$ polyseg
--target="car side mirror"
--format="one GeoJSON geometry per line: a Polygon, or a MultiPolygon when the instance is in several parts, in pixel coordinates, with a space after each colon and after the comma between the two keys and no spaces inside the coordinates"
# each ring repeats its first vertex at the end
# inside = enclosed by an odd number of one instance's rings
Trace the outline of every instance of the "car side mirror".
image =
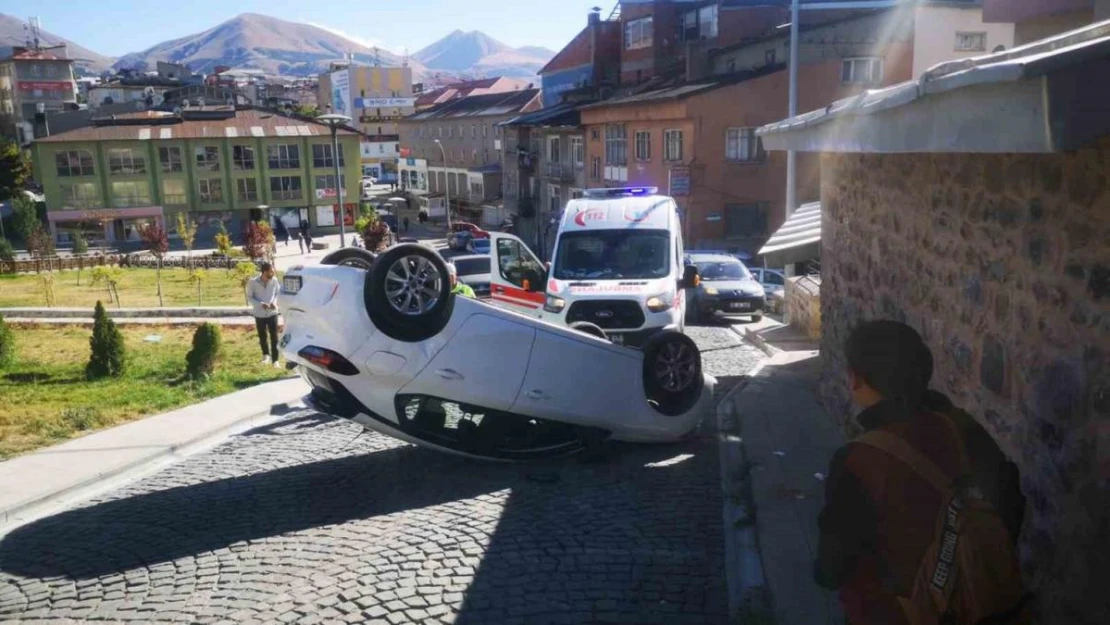
{"type": "Polygon", "coordinates": [[[679,286],[684,289],[695,288],[700,285],[700,278],[697,267],[693,265],[685,265],[683,276],[679,286]]]}

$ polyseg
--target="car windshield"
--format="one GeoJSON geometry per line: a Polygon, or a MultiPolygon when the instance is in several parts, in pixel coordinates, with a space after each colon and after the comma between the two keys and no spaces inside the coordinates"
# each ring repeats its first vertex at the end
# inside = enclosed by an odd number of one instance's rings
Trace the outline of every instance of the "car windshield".
{"type": "Polygon", "coordinates": [[[460,276],[466,275],[485,274],[490,273],[490,258],[473,258],[471,259],[463,259],[455,260],[454,263],[460,276]]]}
{"type": "Polygon", "coordinates": [[[561,234],[557,248],[553,277],[559,279],[652,279],[668,276],[670,270],[670,233],[664,230],[630,229],[568,232],[561,234]]]}
{"type": "Polygon", "coordinates": [[[723,261],[695,261],[695,264],[698,269],[698,274],[703,281],[718,281],[751,279],[751,275],[747,268],[739,261],[721,260],[723,261]]]}

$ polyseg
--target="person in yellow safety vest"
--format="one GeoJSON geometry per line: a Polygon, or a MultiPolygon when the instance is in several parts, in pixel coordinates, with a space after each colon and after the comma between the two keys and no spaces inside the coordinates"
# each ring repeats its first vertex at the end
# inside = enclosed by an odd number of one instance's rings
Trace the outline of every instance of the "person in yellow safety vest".
{"type": "Polygon", "coordinates": [[[451,285],[451,292],[460,295],[471,298],[476,298],[476,295],[473,289],[468,285],[458,280],[457,269],[454,263],[448,262],[446,263],[450,277],[451,285]]]}

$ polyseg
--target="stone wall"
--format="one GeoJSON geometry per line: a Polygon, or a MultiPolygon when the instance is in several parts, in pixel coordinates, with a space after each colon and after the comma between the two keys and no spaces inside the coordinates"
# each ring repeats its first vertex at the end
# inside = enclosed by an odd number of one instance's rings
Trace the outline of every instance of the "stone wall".
{"type": "Polygon", "coordinates": [[[1043,623],[1110,623],[1110,593],[1105,592],[1105,580],[1110,579],[1110,180],[1110,139],[1096,147],[1061,155],[922,154],[914,155],[826,155],[822,157],[823,244],[822,261],[823,378],[820,392],[830,411],[845,423],[850,409],[841,347],[852,324],[863,319],[892,318],[908,322],[922,333],[935,355],[934,386],[975,415],[1023,470],[1022,487],[1029,503],[1022,539],[1023,567],[1040,598],[1043,623]]]}
{"type": "Polygon", "coordinates": [[[801,276],[787,279],[784,289],[785,295],[785,322],[806,333],[808,337],[815,340],[821,338],[821,287],[820,276],[801,276]]]}

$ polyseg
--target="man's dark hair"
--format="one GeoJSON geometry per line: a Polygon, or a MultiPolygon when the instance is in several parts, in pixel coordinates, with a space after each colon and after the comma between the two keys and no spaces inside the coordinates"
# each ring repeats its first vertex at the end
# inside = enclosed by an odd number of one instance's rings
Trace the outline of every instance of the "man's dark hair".
{"type": "Polygon", "coordinates": [[[259,264],[260,273],[264,273],[272,269],[272,265],[269,261],[264,261],[259,264]]]}
{"type": "Polygon", "coordinates": [[[872,388],[886,399],[895,401],[909,408],[915,408],[919,406],[926,392],[933,373],[933,356],[916,330],[906,324],[889,320],[876,320],[861,323],[851,333],[846,342],[845,352],[849,368],[872,388]]]}

